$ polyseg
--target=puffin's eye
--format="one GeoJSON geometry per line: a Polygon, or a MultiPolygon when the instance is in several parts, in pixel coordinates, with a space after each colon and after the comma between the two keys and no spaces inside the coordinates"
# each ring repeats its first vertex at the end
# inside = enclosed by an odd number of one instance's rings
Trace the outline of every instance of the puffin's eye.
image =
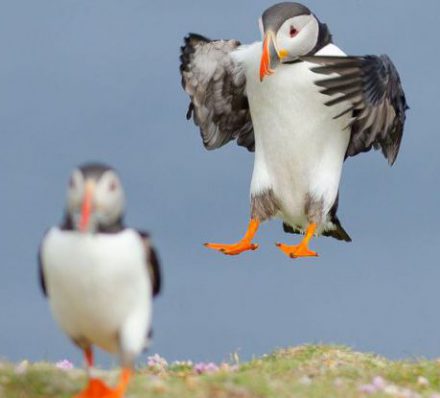
{"type": "Polygon", "coordinates": [[[117,189],[118,185],[118,184],[115,180],[111,180],[110,184],[109,185],[109,191],[113,192],[117,189]]]}
{"type": "Polygon", "coordinates": [[[76,185],[73,176],[71,176],[69,180],[69,181],[68,185],[70,189],[74,189],[76,185]]]}
{"type": "Polygon", "coordinates": [[[295,27],[291,26],[290,27],[290,37],[295,37],[299,32],[295,27]]]}

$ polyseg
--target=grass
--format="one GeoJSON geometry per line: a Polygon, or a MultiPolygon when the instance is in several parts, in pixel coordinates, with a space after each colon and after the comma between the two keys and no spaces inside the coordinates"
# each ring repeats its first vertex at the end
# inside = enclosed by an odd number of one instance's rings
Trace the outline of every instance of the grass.
{"type": "MultiPolygon", "coordinates": [[[[153,397],[174,398],[253,398],[314,397],[318,398],[337,397],[400,397],[404,398],[429,397],[440,398],[440,376],[440,361],[415,360],[411,361],[392,361],[373,355],[355,352],[347,348],[334,346],[309,345],[294,348],[284,349],[240,365],[237,369],[230,366],[212,373],[198,374],[192,366],[184,364],[166,366],[138,368],[126,394],[127,398],[153,397]]],[[[24,363],[17,365],[0,362],[0,398],[59,398],[70,397],[79,391],[86,381],[85,372],[79,369],[67,370],[57,369],[53,364],[43,363],[28,364],[24,363]]],[[[102,372],[101,376],[111,383],[117,376],[117,372],[102,372]]]]}

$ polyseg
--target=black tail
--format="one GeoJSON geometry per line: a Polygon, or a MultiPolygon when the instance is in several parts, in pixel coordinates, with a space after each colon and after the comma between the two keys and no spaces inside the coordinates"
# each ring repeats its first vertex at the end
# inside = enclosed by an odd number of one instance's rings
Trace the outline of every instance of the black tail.
{"type": "MultiPolygon", "coordinates": [[[[330,221],[337,227],[332,230],[322,231],[322,235],[335,238],[335,239],[348,242],[351,242],[352,240],[348,234],[344,229],[340,223],[339,218],[335,217],[330,221]]],[[[297,234],[304,234],[299,228],[291,226],[283,222],[283,228],[284,232],[288,233],[297,234]]]]}
{"type": "Polygon", "coordinates": [[[322,235],[332,237],[338,240],[346,241],[347,242],[351,242],[352,240],[351,238],[342,226],[339,220],[335,215],[331,221],[336,227],[336,229],[332,230],[324,231],[322,235]]]}
{"type": "MultiPolygon", "coordinates": [[[[338,207],[339,198],[339,194],[338,194],[334,203],[329,213],[330,218],[330,222],[334,224],[335,228],[331,230],[322,231],[322,235],[332,237],[338,240],[349,242],[353,241],[351,238],[342,226],[336,214],[338,207]]],[[[302,234],[302,233],[299,227],[293,227],[283,222],[283,228],[284,232],[289,233],[298,234],[302,234]]]]}

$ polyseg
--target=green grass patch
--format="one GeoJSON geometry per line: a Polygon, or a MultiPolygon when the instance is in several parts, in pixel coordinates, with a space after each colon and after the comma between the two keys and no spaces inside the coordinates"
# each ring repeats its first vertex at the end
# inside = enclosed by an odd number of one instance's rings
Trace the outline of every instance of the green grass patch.
{"type": "MultiPolygon", "coordinates": [[[[440,373],[440,362],[423,360],[391,361],[375,355],[358,353],[344,347],[332,346],[309,345],[300,347],[284,349],[240,365],[236,367],[227,366],[211,373],[200,374],[189,364],[174,364],[160,368],[142,367],[137,370],[125,397],[130,398],[146,398],[150,397],[177,398],[255,398],[314,397],[318,398],[337,397],[400,397],[404,398],[431,397],[440,398],[440,373]]],[[[82,369],[62,370],[56,368],[54,364],[42,363],[28,364],[24,363],[18,364],[0,363],[0,398],[68,398],[80,391],[86,382],[86,375],[82,369]]],[[[101,371],[100,376],[111,384],[117,379],[118,374],[114,371],[109,372],[101,371]]]]}

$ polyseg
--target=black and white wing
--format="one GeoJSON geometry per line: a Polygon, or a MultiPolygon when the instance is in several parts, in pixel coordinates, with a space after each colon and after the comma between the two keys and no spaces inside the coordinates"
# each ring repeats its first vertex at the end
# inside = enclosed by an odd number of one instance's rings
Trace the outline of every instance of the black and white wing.
{"type": "Polygon", "coordinates": [[[181,47],[180,66],[183,88],[189,94],[191,101],[187,114],[187,119],[193,118],[195,124],[199,126],[204,145],[209,150],[218,148],[233,140],[237,140],[237,144],[245,147],[250,151],[254,151],[255,146],[253,128],[249,107],[248,100],[245,94],[245,77],[232,58],[231,53],[240,46],[240,42],[233,40],[220,40],[212,41],[202,36],[195,34],[190,34],[185,38],[184,46],[181,47]]]}
{"type": "Polygon", "coordinates": [[[161,292],[162,284],[162,278],[160,266],[157,254],[154,248],[151,243],[148,233],[143,231],[137,231],[142,239],[145,247],[146,261],[146,265],[150,278],[152,285],[152,289],[153,297],[157,296],[161,292]]]}
{"type": "Polygon", "coordinates": [[[44,296],[48,298],[48,295],[46,283],[45,279],[43,262],[42,255],[42,247],[47,236],[48,232],[47,231],[44,235],[42,242],[41,242],[39,247],[37,256],[38,268],[38,276],[40,287],[44,296]]]}
{"type": "Polygon", "coordinates": [[[37,257],[38,265],[38,273],[39,281],[42,292],[45,297],[47,297],[47,291],[45,279],[44,275],[44,271],[43,267],[41,249],[41,245],[38,252],[38,259],[37,257]]]}
{"type": "Polygon", "coordinates": [[[391,166],[394,163],[398,154],[402,137],[406,115],[405,114],[408,107],[398,72],[390,58],[386,55],[379,56],[346,57],[334,56],[307,56],[300,59],[320,65],[311,69],[315,73],[327,75],[334,74],[339,75],[316,81],[316,85],[322,88],[321,93],[331,96],[339,94],[336,98],[328,101],[326,105],[330,106],[347,101],[351,104],[345,111],[334,117],[337,118],[351,111],[353,119],[349,125],[351,129],[351,137],[346,156],[354,156],[362,152],[368,151],[373,147],[381,150],[391,166]]]}

